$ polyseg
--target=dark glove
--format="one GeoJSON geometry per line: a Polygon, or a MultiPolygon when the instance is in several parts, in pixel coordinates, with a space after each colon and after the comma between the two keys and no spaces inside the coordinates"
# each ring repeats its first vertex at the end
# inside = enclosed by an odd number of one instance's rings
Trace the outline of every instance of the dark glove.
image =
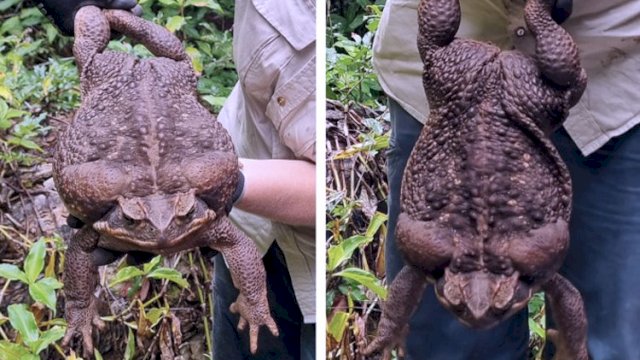
{"type": "Polygon", "coordinates": [[[225,210],[228,215],[232,208],[242,196],[244,192],[244,186],[245,180],[244,176],[242,172],[239,172],[239,175],[238,182],[233,194],[232,193],[231,201],[225,206],[225,210]]]}
{"type": "Polygon", "coordinates": [[[64,34],[69,36],[73,35],[74,23],[74,18],[78,9],[84,6],[93,5],[101,8],[131,10],[137,6],[136,0],[34,0],[38,6],[52,21],[61,31],[64,34]]]}
{"type": "Polygon", "coordinates": [[[556,23],[561,24],[568,19],[572,12],[573,0],[556,0],[555,4],[553,8],[551,16],[556,23]]]}

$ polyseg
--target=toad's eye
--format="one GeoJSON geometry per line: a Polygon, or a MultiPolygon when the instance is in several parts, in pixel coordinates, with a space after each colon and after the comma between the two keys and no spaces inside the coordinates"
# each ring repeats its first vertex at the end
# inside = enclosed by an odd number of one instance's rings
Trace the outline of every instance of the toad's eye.
{"type": "Polygon", "coordinates": [[[134,224],[135,223],[134,219],[130,217],[125,214],[123,214],[123,218],[125,225],[129,225],[129,226],[134,224]]]}

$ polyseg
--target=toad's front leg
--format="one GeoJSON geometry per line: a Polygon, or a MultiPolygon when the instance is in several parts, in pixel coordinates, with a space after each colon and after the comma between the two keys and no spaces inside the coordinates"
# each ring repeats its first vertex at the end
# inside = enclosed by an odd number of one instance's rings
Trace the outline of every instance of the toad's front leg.
{"type": "Polygon", "coordinates": [[[98,283],[98,270],[92,259],[91,251],[97,246],[99,235],[90,226],[86,225],[72,237],[66,253],[64,272],[65,318],[68,325],[66,333],[62,343],[63,347],[68,346],[73,337],[78,333],[82,336],[84,347],[83,357],[90,358],[93,353],[93,345],[92,334],[94,325],[101,329],[105,326],[98,314],[96,307],[96,299],[93,293],[98,283]]]}
{"type": "Polygon", "coordinates": [[[588,360],[587,341],[587,320],[583,302],[580,293],[567,279],[556,273],[543,287],[550,305],[555,323],[559,331],[551,330],[548,331],[549,338],[553,341],[556,348],[556,353],[553,360],[588,360]]]}
{"type": "Polygon", "coordinates": [[[367,347],[363,352],[366,357],[376,352],[383,351],[383,359],[391,359],[391,351],[396,347],[403,348],[406,336],[408,335],[408,323],[410,318],[417,308],[423,296],[424,291],[427,285],[426,277],[422,271],[412,266],[406,265],[400,272],[393,281],[389,289],[389,298],[384,304],[382,317],[378,326],[378,332],[375,339],[367,347]]]}
{"type": "Polygon", "coordinates": [[[257,350],[259,327],[265,324],[274,336],[278,336],[278,329],[271,315],[267,298],[266,275],[262,260],[254,243],[225,217],[217,221],[208,233],[211,239],[209,246],[222,253],[230,271],[234,285],[238,288],[240,293],[237,300],[231,306],[231,311],[239,314],[241,318],[238,327],[242,331],[248,323],[250,335],[250,351],[255,354],[257,350]]]}

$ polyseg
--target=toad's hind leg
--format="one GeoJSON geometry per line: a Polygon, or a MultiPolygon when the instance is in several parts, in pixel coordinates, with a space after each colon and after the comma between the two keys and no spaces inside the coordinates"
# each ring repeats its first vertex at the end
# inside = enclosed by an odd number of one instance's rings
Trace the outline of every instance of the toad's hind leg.
{"type": "Polygon", "coordinates": [[[398,248],[407,262],[421,269],[428,274],[438,270],[442,270],[451,259],[453,252],[453,236],[451,230],[442,227],[432,222],[421,221],[412,219],[409,215],[403,212],[399,215],[397,224],[396,235],[398,248]]]}
{"type": "Polygon", "coordinates": [[[418,48],[423,61],[427,62],[430,53],[439,48],[450,44],[454,39],[459,27],[461,18],[461,12],[459,0],[422,0],[419,5],[418,14],[419,31],[418,36],[418,48]]]}
{"type": "Polygon", "coordinates": [[[587,343],[587,320],[583,301],[579,292],[567,279],[556,273],[543,287],[549,301],[554,321],[559,331],[549,330],[549,338],[553,341],[556,348],[556,354],[553,359],[562,360],[588,360],[587,343]]]}
{"type": "MultiPolygon", "coordinates": [[[[554,2],[550,0],[528,0],[525,9],[525,19],[527,26],[534,36],[536,41],[536,60],[541,72],[546,78],[558,86],[567,87],[571,86],[581,90],[575,101],[580,97],[586,85],[586,74],[580,64],[578,48],[569,34],[552,19],[551,14],[554,2]]],[[[571,95],[572,99],[577,96],[571,95]]]]}
{"type": "Polygon", "coordinates": [[[110,28],[107,20],[100,9],[94,6],[85,6],[78,10],[75,16],[74,25],[75,40],[74,41],[73,52],[80,72],[88,62],[98,53],[102,52],[106,47],[109,41],[110,35],[110,28]]]}
{"type": "Polygon", "coordinates": [[[145,20],[136,16],[130,12],[121,10],[105,10],[105,14],[112,29],[125,35],[143,44],[150,51],[155,55],[159,57],[166,57],[178,61],[187,61],[189,59],[179,39],[165,28],[145,20]]]}
{"type": "MultiPolygon", "coordinates": [[[[173,181],[174,168],[180,168],[182,177],[187,181],[191,188],[195,189],[199,197],[219,216],[226,215],[230,210],[229,206],[239,181],[239,163],[229,140],[227,143],[229,147],[221,151],[213,151],[200,156],[182,160],[181,162],[168,162],[162,165],[160,173],[170,175],[162,178],[158,181],[170,188],[173,181]]],[[[229,137],[226,133],[212,131],[201,136],[203,140],[217,136],[221,143],[218,147],[223,147],[221,139],[224,136],[229,137]]],[[[212,122],[211,128],[220,127],[219,122],[212,122]]]]}
{"type": "Polygon", "coordinates": [[[236,301],[231,306],[231,311],[239,314],[241,318],[238,327],[241,331],[249,324],[250,344],[250,351],[255,354],[257,350],[259,327],[265,325],[274,336],[278,336],[278,329],[271,315],[267,298],[266,275],[262,260],[254,243],[243,233],[234,226],[226,217],[219,219],[207,234],[210,238],[209,246],[222,253],[227,264],[234,284],[238,289],[240,293],[236,301]]]}
{"type": "Polygon", "coordinates": [[[389,295],[388,299],[384,304],[382,317],[378,325],[378,331],[375,339],[367,347],[363,353],[367,356],[380,351],[384,351],[384,358],[388,358],[392,349],[398,347],[402,348],[409,330],[408,325],[409,320],[417,308],[422,298],[427,285],[427,280],[423,272],[419,269],[407,265],[400,272],[393,281],[389,289],[389,295]]]}

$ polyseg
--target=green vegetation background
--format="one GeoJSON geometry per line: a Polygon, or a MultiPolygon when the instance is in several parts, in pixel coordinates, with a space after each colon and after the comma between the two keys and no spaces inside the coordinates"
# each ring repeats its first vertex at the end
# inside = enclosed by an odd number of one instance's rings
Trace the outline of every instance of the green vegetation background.
{"type": "MultiPolygon", "coordinates": [[[[55,27],[34,7],[30,7],[20,0],[0,0],[0,360],[65,358],[59,343],[67,325],[62,318],[62,273],[65,245],[58,231],[34,229],[30,220],[38,216],[34,210],[33,196],[43,192],[43,180],[31,176],[34,170],[49,162],[56,136],[69,122],[80,101],[78,73],[71,52],[72,38],[61,36],[55,27]]],[[[211,267],[207,259],[196,251],[166,259],[158,257],[142,267],[127,267],[121,262],[112,267],[108,285],[103,285],[102,297],[107,298],[113,315],[105,318],[110,326],[100,337],[97,348],[106,349],[104,354],[96,353],[98,359],[130,359],[173,358],[179,355],[184,359],[206,359],[211,351],[210,316],[212,311],[210,293],[211,267]],[[117,303],[124,298],[124,305],[117,303]]],[[[198,90],[205,104],[215,112],[221,107],[237,79],[232,60],[232,47],[233,0],[140,0],[145,18],[166,27],[184,41],[195,70],[199,73],[198,90]]],[[[140,45],[133,45],[125,39],[115,37],[108,48],[144,57],[152,55],[140,45]]],[[[77,359],[74,354],[67,359],[77,359]]]]}
{"type": "MultiPolygon", "coordinates": [[[[381,303],[387,296],[384,263],[384,241],[386,234],[386,199],[388,192],[385,169],[386,160],[385,153],[389,145],[390,128],[386,100],[372,67],[372,45],[385,1],[358,0],[354,1],[329,1],[327,12],[327,135],[327,287],[326,291],[327,341],[327,359],[363,359],[359,349],[373,338],[380,317],[381,303]]],[[[541,359],[545,336],[544,295],[536,294],[529,304],[530,359],[541,359]]]]}

